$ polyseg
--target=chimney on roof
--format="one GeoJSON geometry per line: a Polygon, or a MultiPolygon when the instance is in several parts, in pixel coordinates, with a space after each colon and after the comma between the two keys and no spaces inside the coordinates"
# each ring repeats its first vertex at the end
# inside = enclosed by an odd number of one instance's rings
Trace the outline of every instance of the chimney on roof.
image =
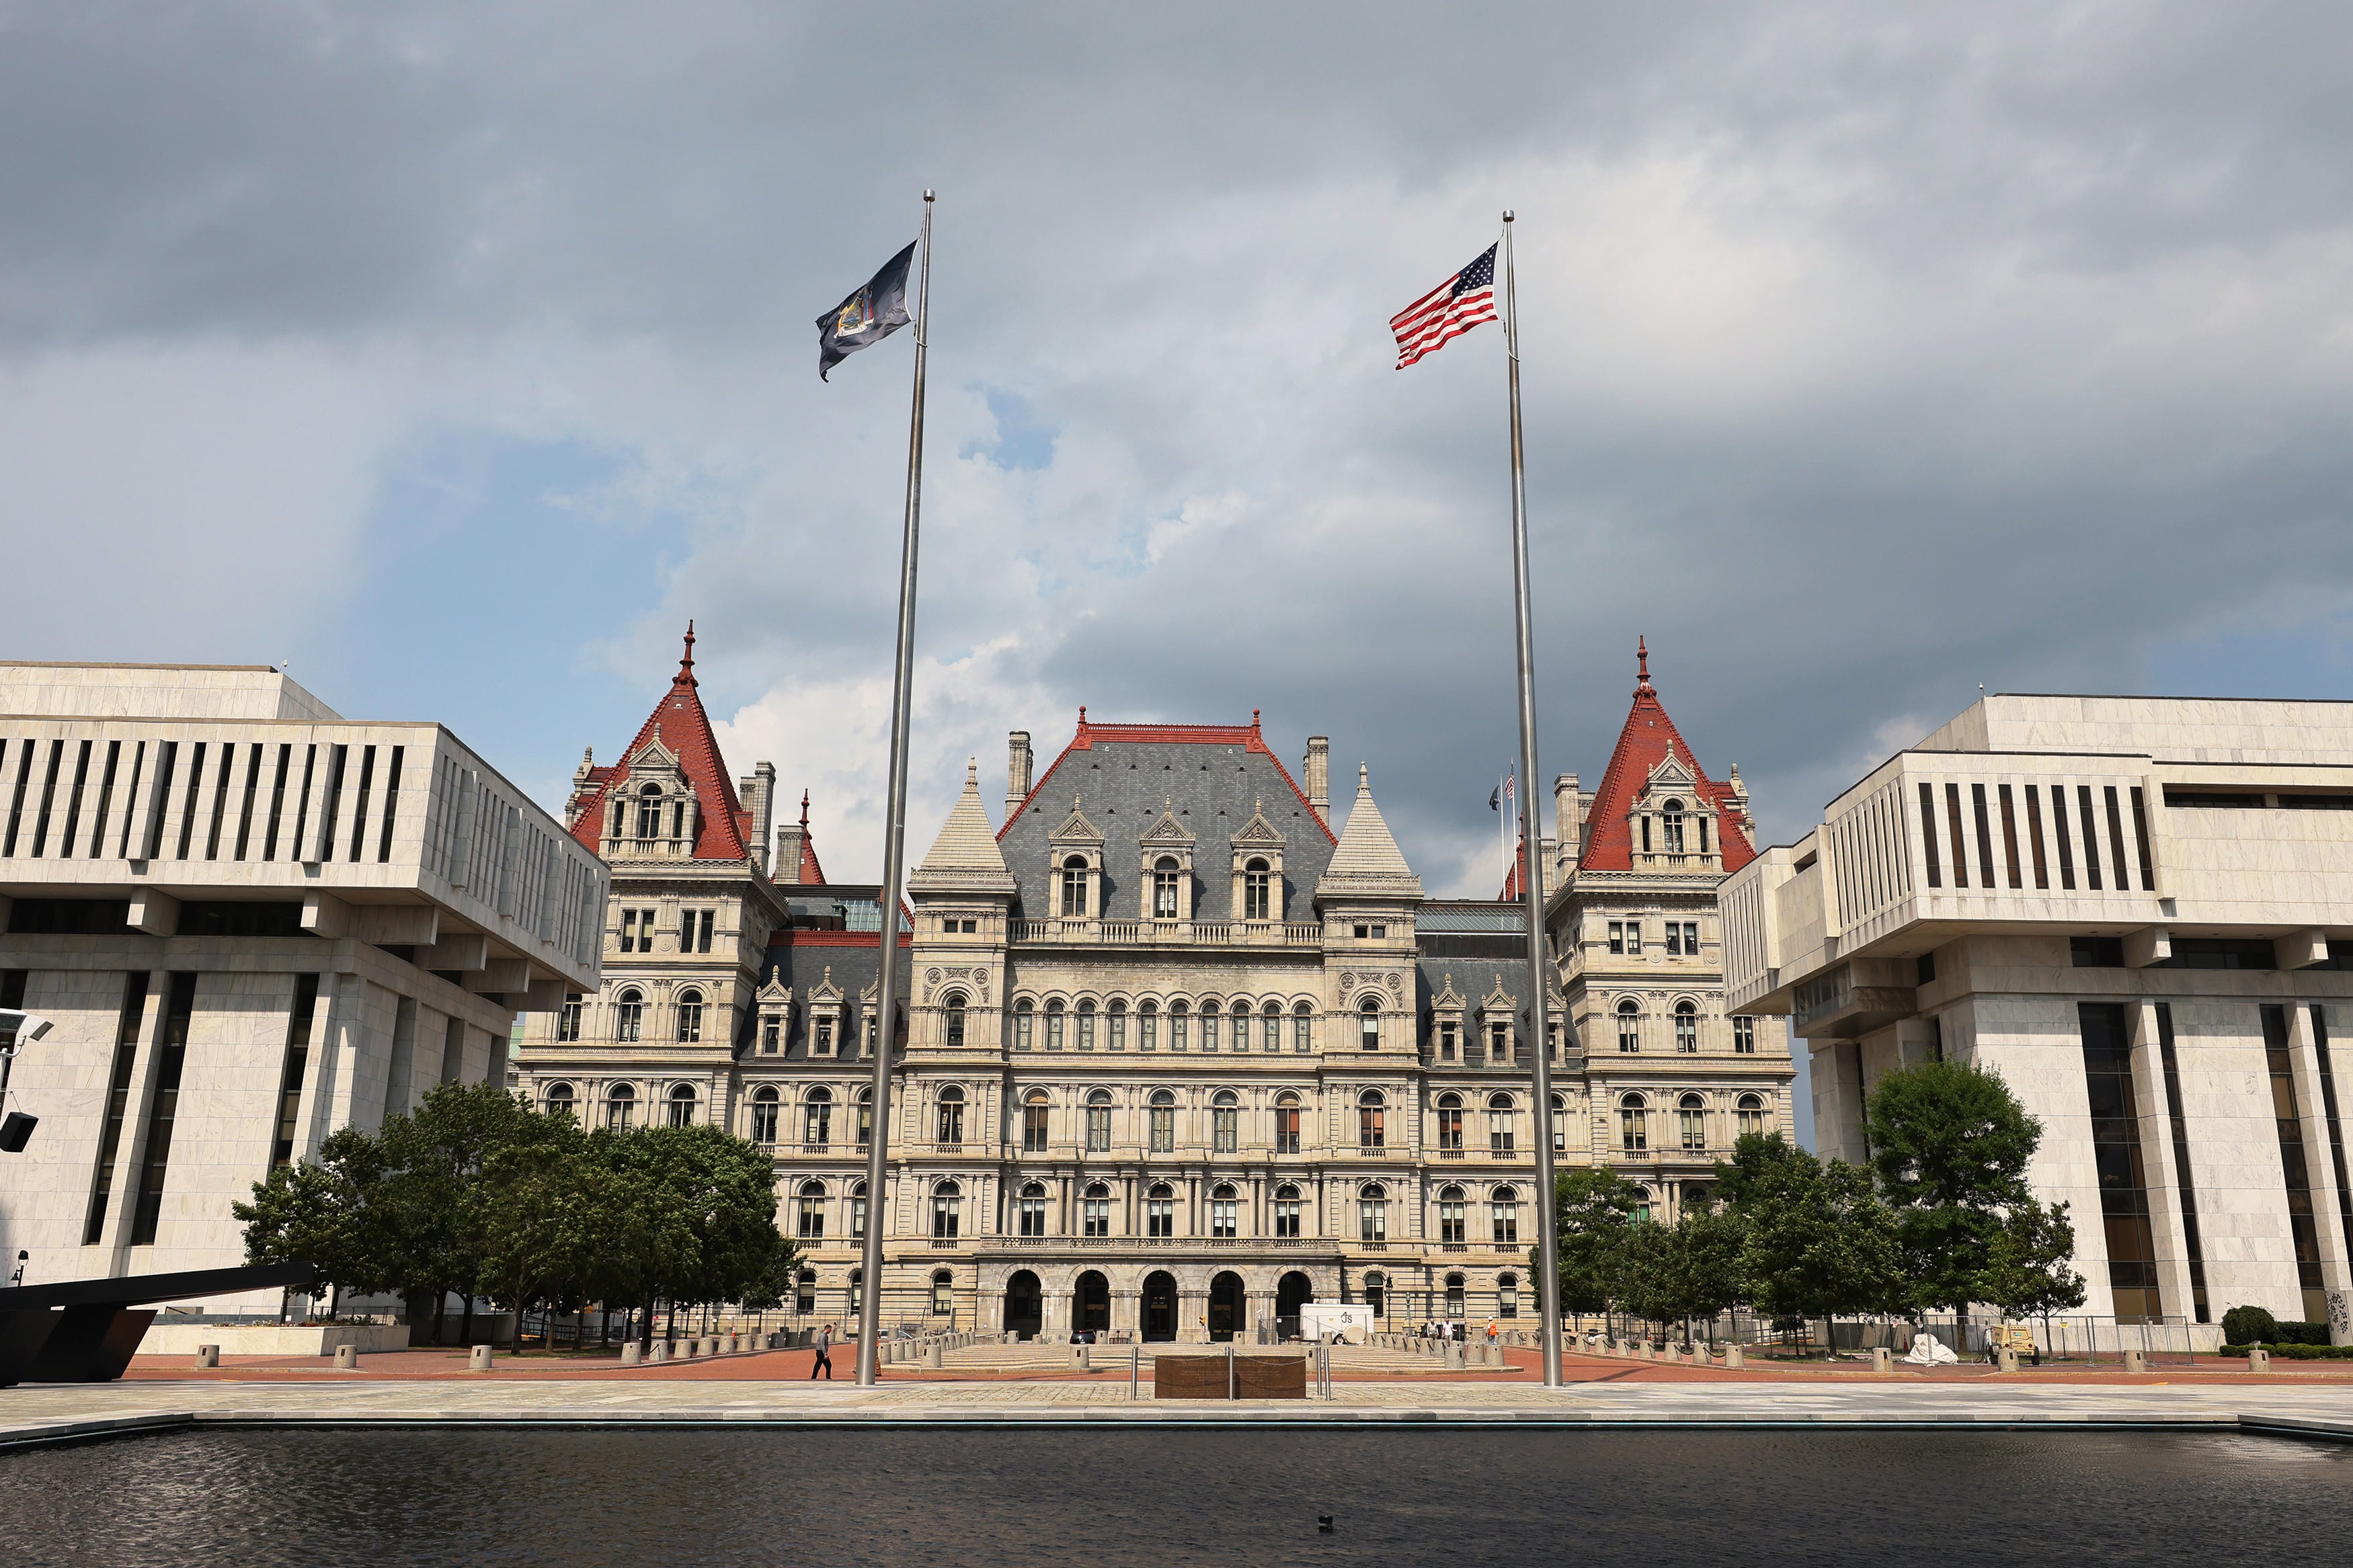
{"type": "Polygon", "coordinates": [[[751,831],[747,837],[752,859],[756,868],[765,873],[767,868],[765,860],[772,817],[776,771],[772,762],[761,761],[756,763],[752,776],[739,780],[739,793],[744,810],[751,819],[751,831]]]}
{"type": "Polygon", "coordinates": [[[1008,771],[1006,802],[1006,819],[1009,821],[1031,791],[1032,755],[1029,732],[1013,730],[1008,736],[1008,771]]]}
{"type": "Polygon", "coordinates": [[[1303,788],[1309,803],[1317,816],[1329,826],[1329,739],[1324,736],[1310,736],[1307,742],[1307,750],[1303,763],[1303,788]]]}
{"type": "Polygon", "coordinates": [[[1553,887],[1562,886],[1581,852],[1581,828],[1578,779],[1573,773],[1556,776],[1554,785],[1555,804],[1555,841],[1553,887]]]}
{"type": "Polygon", "coordinates": [[[799,885],[804,878],[807,833],[805,795],[803,816],[800,821],[781,826],[775,830],[776,858],[772,881],[780,884],[799,885]]]}

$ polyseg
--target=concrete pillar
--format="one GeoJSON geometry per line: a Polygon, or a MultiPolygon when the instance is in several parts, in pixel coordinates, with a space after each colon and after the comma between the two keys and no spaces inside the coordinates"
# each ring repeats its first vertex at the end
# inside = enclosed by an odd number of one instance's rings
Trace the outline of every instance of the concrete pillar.
{"type": "Polygon", "coordinates": [[[492,1370],[493,1348],[486,1344],[479,1344],[472,1347],[470,1355],[469,1371],[486,1372],[492,1370]]]}
{"type": "Polygon", "coordinates": [[[2128,1373],[2145,1373],[2147,1370],[2147,1352],[2139,1348],[2129,1348],[2124,1351],[2124,1369],[2128,1373]]]}
{"type": "Polygon", "coordinates": [[[1997,1368],[2000,1373],[2016,1373],[2019,1369],[2017,1352],[2014,1347],[2005,1344],[1997,1348],[1997,1368]]]}
{"type": "Polygon", "coordinates": [[[637,1366],[642,1363],[641,1347],[637,1341],[632,1340],[624,1343],[621,1349],[621,1356],[620,1364],[626,1367],[637,1366]]]}
{"type": "Polygon", "coordinates": [[[2166,1310],[2188,1318],[2192,1315],[2192,1290],[2180,1192],[2180,1173],[2176,1170],[2168,1098],[2162,1068],[2161,1039],[2155,1002],[2142,1002],[2129,1009],[2130,1058],[2137,1132],[2148,1184],[2147,1193],[2161,1299],[2166,1310]]]}
{"type": "Polygon", "coordinates": [[[1894,1358],[1891,1348],[1879,1345],[1872,1350],[1873,1372],[1883,1374],[1893,1373],[1894,1358]]]}
{"type": "Polygon", "coordinates": [[[335,1347],[333,1354],[333,1364],[337,1370],[355,1370],[358,1363],[358,1353],[355,1345],[345,1344],[335,1347]]]}
{"type": "Polygon", "coordinates": [[[2271,1367],[2271,1356],[2269,1351],[2262,1345],[2253,1345],[2249,1348],[2246,1370],[2252,1373],[2268,1373],[2271,1367]]]}
{"type": "Polygon", "coordinates": [[[194,1366],[198,1370],[216,1369],[219,1365],[219,1346],[213,1344],[198,1346],[194,1366]]]}
{"type": "Polygon", "coordinates": [[[1745,1367],[1745,1348],[1736,1342],[1725,1346],[1725,1363],[1727,1370],[1737,1370],[1745,1367]]]}

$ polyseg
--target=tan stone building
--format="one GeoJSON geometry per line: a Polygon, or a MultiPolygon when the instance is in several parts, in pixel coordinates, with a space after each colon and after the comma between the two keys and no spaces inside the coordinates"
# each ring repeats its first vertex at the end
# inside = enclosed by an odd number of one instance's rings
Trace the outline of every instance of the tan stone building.
{"type": "Polygon", "coordinates": [[[2242,1302],[2331,1326],[2337,1342],[2353,1342],[2353,1203],[2341,1113],[2353,1057],[2353,703],[1994,695],[1870,772],[1830,803],[1814,831],[1740,868],[1725,888],[1727,973],[1736,1005],[1787,1016],[1810,1049],[1816,1127],[1822,1152],[1858,1161],[1869,1153],[1861,1107],[1873,1084],[1894,1066],[1943,1056],[1996,1069],[2045,1128],[2028,1177],[2039,1197],[2070,1204],[2092,1314],[2213,1324],[2242,1302]]]}
{"type": "MultiPolygon", "coordinates": [[[[511,1023],[519,1012],[553,1020],[565,995],[594,983],[606,868],[459,738],[435,723],[347,721],[276,668],[8,663],[0,666],[0,1006],[48,1017],[52,1029],[19,1052],[8,1079],[8,1108],[39,1119],[25,1151],[0,1154],[0,1249],[25,1253],[28,1282],[220,1268],[243,1262],[243,1236],[229,1209],[276,1165],[312,1154],[337,1127],[375,1128],[439,1084],[503,1080],[511,1023]]],[[[258,1299],[190,1302],[197,1309],[275,1311],[277,1290],[258,1299]]]]}

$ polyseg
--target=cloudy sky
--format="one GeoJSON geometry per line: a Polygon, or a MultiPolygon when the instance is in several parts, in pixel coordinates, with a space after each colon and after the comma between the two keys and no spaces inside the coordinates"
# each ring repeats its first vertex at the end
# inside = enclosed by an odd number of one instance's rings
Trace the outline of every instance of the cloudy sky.
{"type": "Polygon", "coordinates": [[[553,805],[585,744],[609,757],[659,693],[690,616],[731,763],[807,790],[829,870],[874,876],[912,341],[906,333],[818,382],[812,320],[914,234],[924,185],[940,190],[913,817],[919,850],[976,752],[994,796],[1013,726],[1051,755],[1075,718],[1265,722],[1286,760],[1315,731],[1371,769],[1389,820],[1434,891],[1490,892],[1498,866],[1487,793],[1514,747],[1503,342],[1488,328],[1399,374],[1385,319],[1488,245],[1508,205],[1518,223],[1545,771],[1598,774],[1626,705],[1640,633],[1670,709],[1713,771],[1741,763],[1771,838],[1800,832],[1835,788],[1989,688],[2346,696],[2353,681],[2353,443],[2351,27],[2327,4],[1626,5],[1057,5],[0,3],[0,527],[12,568],[5,644],[15,657],[279,662],[348,714],[443,719],[553,805]]]}

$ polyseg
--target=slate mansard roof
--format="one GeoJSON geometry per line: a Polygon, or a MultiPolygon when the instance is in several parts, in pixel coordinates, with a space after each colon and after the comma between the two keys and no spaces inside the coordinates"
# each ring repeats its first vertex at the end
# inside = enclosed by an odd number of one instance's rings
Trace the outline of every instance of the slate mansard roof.
{"type": "Polygon", "coordinates": [[[1103,840],[1104,910],[1129,917],[1141,907],[1142,838],[1168,810],[1192,836],[1197,910],[1204,920],[1239,918],[1228,906],[1231,840],[1260,813],[1283,838],[1283,907],[1293,919],[1304,919],[1337,841],[1264,740],[1255,715],[1248,726],[1092,724],[1082,710],[1075,735],[996,837],[1006,866],[1018,883],[1022,908],[1034,919],[1052,910],[1051,837],[1071,815],[1073,800],[1103,840]]]}

